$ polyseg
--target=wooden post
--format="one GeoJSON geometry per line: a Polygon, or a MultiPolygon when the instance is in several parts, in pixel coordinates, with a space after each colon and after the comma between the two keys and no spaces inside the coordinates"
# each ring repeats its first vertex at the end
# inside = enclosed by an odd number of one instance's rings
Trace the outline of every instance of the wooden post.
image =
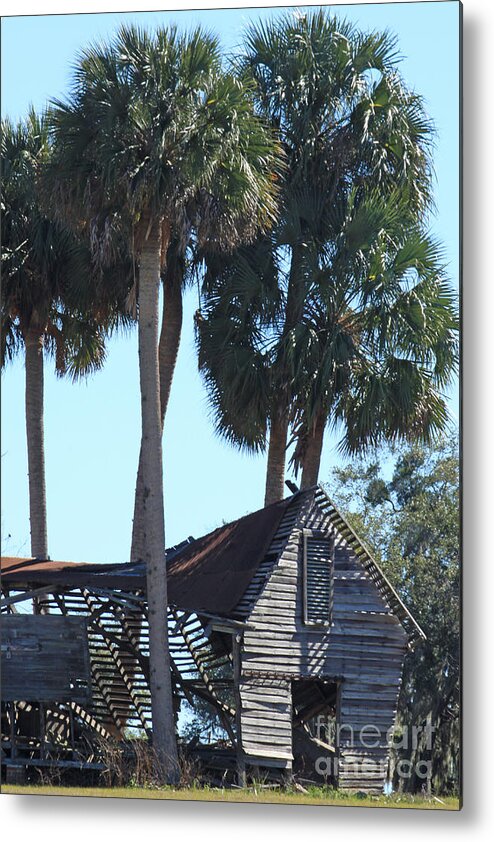
{"type": "Polygon", "coordinates": [[[282,785],[286,788],[292,787],[294,781],[293,770],[291,763],[282,771],[281,778],[282,785]]]}
{"type": "Polygon", "coordinates": [[[71,744],[72,752],[72,757],[74,756],[75,750],[75,726],[73,710],[71,707],[69,710],[69,736],[71,744]]]}
{"type": "Polygon", "coordinates": [[[40,756],[42,760],[46,759],[46,726],[45,707],[43,702],[39,702],[39,711],[40,733],[40,756]]]}
{"type": "Polygon", "coordinates": [[[427,715],[426,724],[426,755],[427,761],[430,765],[430,771],[427,776],[426,789],[427,795],[430,799],[432,795],[432,745],[429,743],[432,739],[432,714],[430,710],[427,715]]]}
{"type": "Polygon", "coordinates": [[[341,713],[342,691],[342,681],[337,681],[335,721],[335,750],[336,748],[333,764],[333,770],[334,784],[337,789],[339,786],[339,781],[340,761],[341,755],[340,746],[339,731],[341,723],[341,713]]]}
{"type": "Polygon", "coordinates": [[[14,759],[17,757],[16,732],[15,725],[15,702],[10,703],[10,731],[11,753],[11,758],[14,759]]]}
{"type": "Polygon", "coordinates": [[[240,692],[241,670],[241,644],[242,638],[241,634],[234,634],[232,637],[232,650],[233,656],[234,678],[235,713],[237,736],[237,772],[238,784],[241,788],[246,786],[246,766],[242,743],[241,722],[241,697],[240,692]]]}

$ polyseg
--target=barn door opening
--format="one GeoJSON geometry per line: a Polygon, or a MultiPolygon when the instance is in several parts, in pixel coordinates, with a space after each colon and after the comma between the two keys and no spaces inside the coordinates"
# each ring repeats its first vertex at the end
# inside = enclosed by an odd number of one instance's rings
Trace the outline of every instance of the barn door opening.
{"type": "Polygon", "coordinates": [[[302,779],[333,785],[336,781],[337,770],[336,763],[336,746],[337,712],[339,692],[339,682],[328,679],[301,679],[292,681],[292,713],[294,772],[302,779]]]}

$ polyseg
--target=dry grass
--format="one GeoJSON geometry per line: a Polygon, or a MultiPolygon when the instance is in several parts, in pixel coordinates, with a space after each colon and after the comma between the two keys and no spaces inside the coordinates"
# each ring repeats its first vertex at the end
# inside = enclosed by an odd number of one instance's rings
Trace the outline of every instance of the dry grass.
{"type": "Polygon", "coordinates": [[[150,799],[155,800],[170,800],[281,804],[323,806],[346,806],[448,810],[460,810],[459,799],[452,797],[446,797],[439,799],[405,795],[379,796],[363,796],[340,793],[331,793],[327,790],[315,788],[307,793],[253,788],[244,789],[186,788],[145,788],[135,787],[89,788],[79,787],[2,785],[1,794],[65,796],[150,799]]]}

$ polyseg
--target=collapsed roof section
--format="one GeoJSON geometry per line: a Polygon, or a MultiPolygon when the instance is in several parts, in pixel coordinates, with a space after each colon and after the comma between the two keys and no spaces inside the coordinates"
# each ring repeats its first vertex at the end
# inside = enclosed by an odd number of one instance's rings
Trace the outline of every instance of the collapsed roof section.
{"type": "MultiPolygon", "coordinates": [[[[168,602],[182,609],[199,613],[208,612],[225,617],[235,615],[235,610],[260,568],[282,520],[292,507],[297,510],[296,524],[302,527],[303,511],[307,512],[307,504],[317,506],[324,510],[332,527],[351,548],[406,631],[411,644],[426,637],[366,547],[320,486],[304,491],[227,524],[196,540],[188,539],[167,552],[168,602]]],[[[145,568],[143,563],[133,563],[109,565],[12,558],[2,558],[2,582],[10,588],[30,586],[35,587],[54,585],[69,587],[87,587],[111,590],[146,590],[145,568]]]]}

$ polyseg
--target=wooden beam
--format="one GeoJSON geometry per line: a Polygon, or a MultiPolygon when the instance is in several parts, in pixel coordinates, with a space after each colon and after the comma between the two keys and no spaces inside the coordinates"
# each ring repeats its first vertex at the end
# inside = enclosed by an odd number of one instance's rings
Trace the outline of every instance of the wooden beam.
{"type": "Polygon", "coordinates": [[[47,595],[47,594],[51,593],[51,588],[45,587],[40,588],[21,593],[15,596],[5,598],[0,600],[0,610],[22,602],[28,600],[38,597],[47,595]]]}
{"type": "Polygon", "coordinates": [[[236,634],[233,638],[233,657],[234,679],[234,690],[235,706],[236,712],[235,717],[237,733],[237,782],[240,787],[246,787],[246,770],[245,757],[243,747],[241,721],[241,698],[240,694],[241,666],[241,644],[242,638],[240,634],[236,634]]]}
{"type": "MultiPolygon", "coordinates": [[[[136,696],[132,682],[132,677],[128,676],[124,666],[119,655],[119,648],[130,648],[129,643],[120,639],[107,630],[99,617],[95,620],[95,624],[106,645],[115,665],[117,674],[119,673],[128,694],[129,713],[131,704],[137,713],[143,727],[149,733],[149,723],[141,706],[139,698],[136,696]]],[[[90,614],[93,612],[93,606],[89,597],[89,592],[84,591],[83,596],[90,614]]],[[[111,687],[109,693],[109,710],[113,714],[111,698],[111,687]]],[[[116,725],[121,729],[122,725],[119,720],[116,725]]],[[[135,653],[130,652],[135,658],[135,653]]]]}

